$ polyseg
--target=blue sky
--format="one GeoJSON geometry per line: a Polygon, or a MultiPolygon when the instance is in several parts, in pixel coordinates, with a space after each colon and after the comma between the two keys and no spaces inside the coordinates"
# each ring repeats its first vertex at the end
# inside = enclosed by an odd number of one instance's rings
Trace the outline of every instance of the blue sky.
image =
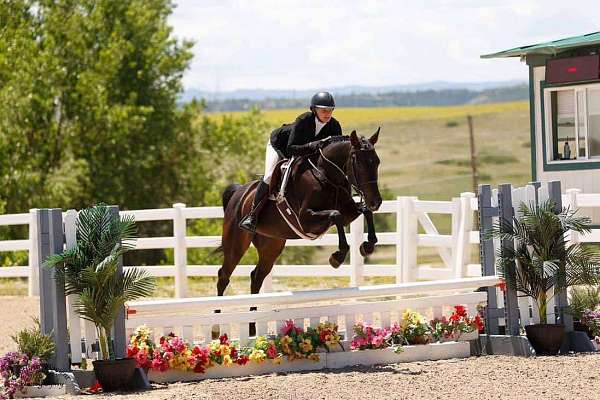
{"type": "Polygon", "coordinates": [[[480,60],[479,55],[517,46],[582,34],[600,30],[600,8],[598,1],[464,0],[449,1],[437,0],[408,1],[378,0],[277,1],[267,0],[242,1],[228,0],[175,0],[177,7],[169,19],[177,37],[195,40],[194,59],[184,78],[184,87],[213,91],[256,88],[269,89],[304,89],[354,85],[375,86],[436,81],[469,82],[527,79],[527,68],[516,59],[480,60]]]}

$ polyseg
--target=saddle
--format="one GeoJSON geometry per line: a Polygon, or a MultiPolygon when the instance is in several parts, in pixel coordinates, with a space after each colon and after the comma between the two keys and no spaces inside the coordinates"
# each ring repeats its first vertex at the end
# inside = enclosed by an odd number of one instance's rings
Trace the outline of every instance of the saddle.
{"type": "Polygon", "coordinates": [[[317,235],[313,233],[307,232],[303,228],[297,213],[292,207],[285,196],[293,171],[298,170],[301,163],[304,157],[293,157],[290,159],[285,159],[278,162],[271,178],[269,190],[269,199],[274,201],[277,209],[290,228],[299,236],[304,239],[313,240],[318,238],[322,235],[317,235]]]}

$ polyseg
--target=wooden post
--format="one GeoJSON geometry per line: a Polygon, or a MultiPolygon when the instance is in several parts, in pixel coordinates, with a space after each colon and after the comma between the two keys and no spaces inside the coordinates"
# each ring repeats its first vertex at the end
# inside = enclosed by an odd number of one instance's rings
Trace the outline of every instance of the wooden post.
{"type": "MultiPolygon", "coordinates": [[[[490,185],[480,185],[478,192],[479,227],[480,231],[480,259],[482,270],[482,276],[492,276],[496,275],[495,266],[495,258],[493,240],[492,238],[484,239],[489,231],[490,232],[493,226],[493,217],[497,215],[498,211],[491,203],[492,191],[490,185]]],[[[497,287],[487,287],[486,290],[488,299],[485,314],[486,333],[495,335],[499,334],[499,326],[498,319],[502,314],[498,308],[497,287]]]]}
{"type": "MultiPolygon", "coordinates": [[[[113,337],[115,357],[118,358],[122,358],[126,357],[127,351],[127,340],[125,322],[126,311],[124,306],[122,306],[119,311],[113,326],[113,337]]],[[[109,206],[109,209],[112,216],[119,217],[119,206],[109,206]]],[[[123,274],[123,262],[120,256],[117,271],[118,274],[123,274]]]]}
{"type": "MultiPolygon", "coordinates": [[[[566,332],[571,332],[574,330],[573,323],[573,318],[569,311],[568,297],[566,290],[562,290],[556,293],[555,298],[555,303],[558,309],[558,313],[560,321],[557,322],[564,324],[566,332]]],[[[557,213],[561,211],[562,207],[562,201],[560,181],[552,181],[547,183],[548,187],[549,198],[553,200],[555,204],[555,210],[557,213]]]]}
{"type": "MultiPolygon", "coordinates": [[[[578,209],[578,196],[581,192],[581,189],[567,189],[566,192],[568,196],[569,201],[568,206],[571,211],[574,211],[578,209]]],[[[579,233],[570,230],[570,243],[579,243],[581,240],[579,233]]]]}
{"type": "Polygon", "coordinates": [[[174,212],[173,226],[174,240],[175,241],[174,248],[175,279],[175,298],[181,298],[186,297],[187,291],[187,272],[186,274],[187,260],[186,231],[186,219],[183,212],[186,204],[177,203],[173,204],[174,212]]]}
{"type": "Polygon", "coordinates": [[[454,278],[460,278],[467,277],[467,266],[470,260],[470,233],[473,223],[473,213],[471,209],[471,200],[475,195],[471,192],[461,193],[461,197],[454,200],[457,202],[457,208],[456,225],[455,222],[455,214],[453,213],[453,233],[454,240],[453,253],[453,258],[454,278]]]}
{"type": "Polygon", "coordinates": [[[352,287],[363,285],[364,281],[364,259],[360,253],[360,246],[364,240],[364,217],[361,213],[350,225],[350,262],[351,266],[350,285],[352,287]]]}
{"type": "MultiPolygon", "coordinates": [[[[71,350],[71,363],[76,364],[81,363],[82,359],[81,348],[81,328],[80,317],[75,311],[74,305],[78,299],[79,296],[75,295],[69,295],[67,298],[67,304],[70,346],[71,350]]],[[[65,215],[64,222],[66,249],[73,249],[76,245],[76,222],[78,214],[76,210],[68,210],[65,215]]]]}
{"type": "Polygon", "coordinates": [[[467,118],[469,130],[470,148],[471,161],[472,177],[473,192],[477,192],[478,189],[479,179],[477,168],[477,155],[475,145],[473,123],[473,119],[471,115],[468,115],[467,118]]]}
{"type": "Polygon", "coordinates": [[[397,199],[399,208],[397,216],[397,230],[399,233],[399,245],[396,246],[397,250],[396,260],[399,267],[396,274],[396,283],[409,282],[414,281],[418,275],[417,255],[418,239],[418,221],[414,209],[414,202],[417,201],[417,197],[398,197],[397,199]]]}
{"type": "Polygon", "coordinates": [[[39,268],[40,288],[40,323],[42,332],[53,336],[56,347],[54,356],[48,363],[58,371],[70,371],[70,366],[68,355],[68,346],[66,302],[64,290],[64,286],[59,284],[55,279],[55,268],[43,268],[43,261],[51,255],[61,253],[63,249],[63,234],[62,209],[39,209],[37,213],[38,218],[37,222],[38,232],[37,232],[39,268]]]}
{"type": "MultiPolygon", "coordinates": [[[[518,302],[516,291],[507,284],[504,294],[504,298],[506,321],[506,334],[516,336],[520,334],[518,302]]],[[[512,224],[514,213],[512,202],[512,185],[508,184],[501,184],[498,189],[498,203],[499,217],[501,222],[512,224]]],[[[514,240],[501,240],[501,252],[505,249],[514,249],[514,240]]],[[[516,274],[516,265],[512,264],[507,274],[516,274]]]]}
{"type": "Polygon", "coordinates": [[[39,277],[39,263],[40,263],[38,251],[38,242],[37,238],[38,232],[38,209],[30,209],[29,213],[30,217],[28,229],[29,229],[28,235],[29,241],[28,263],[30,269],[30,273],[28,281],[28,295],[31,297],[40,295],[39,290],[40,286],[39,277]]]}

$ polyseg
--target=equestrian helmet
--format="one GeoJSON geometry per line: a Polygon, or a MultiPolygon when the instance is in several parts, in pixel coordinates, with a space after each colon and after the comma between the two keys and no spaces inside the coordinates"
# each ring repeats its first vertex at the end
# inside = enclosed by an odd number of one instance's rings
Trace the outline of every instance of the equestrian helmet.
{"type": "Polygon", "coordinates": [[[333,96],[328,92],[319,92],[312,96],[310,109],[314,111],[314,108],[328,108],[332,109],[335,108],[335,102],[333,96]]]}

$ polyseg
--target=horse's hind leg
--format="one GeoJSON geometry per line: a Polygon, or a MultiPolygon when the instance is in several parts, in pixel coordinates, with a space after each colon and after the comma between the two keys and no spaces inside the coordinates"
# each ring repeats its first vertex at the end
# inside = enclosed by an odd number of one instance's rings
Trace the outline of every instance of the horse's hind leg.
{"type": "MultiPolygon", "coordinates": [[[[260,235],[256,235],[252,241],[257,249],[259,258],[258,262],[255,268],[251,273],[251,294],[257,294],[259,293],[265,278],[268,276],[271,271],[276,260],[283,250],[283,249],[287,240],[271,238],[260,235]]],[[[254,337],[256,334],[255,324],[251,323],[249,326],[249,336],[254,337]]],[[[257,307],[251,307],[249,311],[255,311],[257,307]]]]}
{"type": "MultiPolygon", "coordinates": [[[[235,226],[235,222],[231,222],[224,227],[222,238],[222,247],[224,256],[224,260],[222,266],[218,272],[217,295],[222,297],[230,282],[230,278],[238,264],[250,245],[252,239],[249,233],[240,229],[235,226]]],[[[212,327],[212,332],[213,339],[218,338],[219,333],[219,329],[216,325],[212,327]]],[[[215,313],[219,313],[221,310],[215,310],[215,313]]]]}

